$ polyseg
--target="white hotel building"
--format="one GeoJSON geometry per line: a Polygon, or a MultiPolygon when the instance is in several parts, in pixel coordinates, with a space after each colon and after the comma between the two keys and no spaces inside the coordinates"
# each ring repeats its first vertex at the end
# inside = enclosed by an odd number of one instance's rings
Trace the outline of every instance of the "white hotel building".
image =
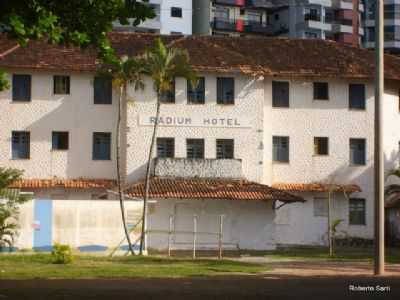
{"type": "MultiPolygon", "coordinates": [[[[225,249],[272,249],[279,245],[320,245],[326,243],[327,219],[326,197],[333,183],[336,188],[332,193],[333,219],[342,219],[339,229],[345,231],[348,236],[371,240],[373,235],[373,149],[374,129],[373,52],[320,40],[265,39],[210,37],[171,37],[163,37],[168,45],[187,49],[201,79],[197,91],[190,90],[185,79],[176,78],[174,91],[161,106],[162,120],[158,135],[155,167],[151,186],[148,227],[150,231],[148,242],[149,248],[166,249],[168,236],[158,231],[169,229],[169,216],[174,214],[173,231],[193,231],[193,215],[197,215],[198,232],[219,232],[219,215],[224,215],[223,242],[225,249]]],[[[12,89],[0,93],[0,166],[24,169],[24,180],[13,185],[34,194],[34,200],[23,206],[20,218],[21,229],[16,248],[46,248],[59,241],[84,250],[103,250],[117,245],[123,237],[118,200],[106,190],[112,190],[116,180],[115,135],[118,96],[108,81],[97,77],[95,56],[89,51],[58,47],[32,41],[27,47],[14,50],[0,59],[0,67],[9,73],[12,89]]],[[[150,80],[146,79],[145,90],[135,92],[130,87],[126,113],[126,145],[123,156],[128,188],[126,192],[133,200],[141,197],[156,98],[150,80]]],[[[400,113],[399,109],[400,59],[387,55],[386,62],[384,108],[384,145],[386,170],[398,165],[400,113]]],[[[119,54],[135,55],[152,45],[155,36],[147,34],[113,33],[111,39],[119,54]]],[[[142,201],[126,200],[128,225],[134,225],[140,218],[142,201]]],[[[172,238],[173,249],[192,248],[193,235],[176,233],[172,238]]],[[[217,236],[198,234],[198,248],[216,248],[217,236]]],[[[14,43],[2,36],[0,46],[0,54],[12,47],[14,43]]]]}

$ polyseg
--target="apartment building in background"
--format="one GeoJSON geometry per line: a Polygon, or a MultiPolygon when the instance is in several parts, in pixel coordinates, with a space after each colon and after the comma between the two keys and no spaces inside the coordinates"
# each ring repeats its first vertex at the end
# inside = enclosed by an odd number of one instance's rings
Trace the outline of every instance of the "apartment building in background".
{"type": "MultiPolygon", "coordinates": [[[[396,0],[384,0],[384,45],[385,51],[391,53],[396,54],[400,54],[400,1],[396,0]]],[[[376,0],[364,0],[365,4],[365,12],[364,19],[365,35],[363,41],[363,46],[366,48],[375,48],[375,20],[376,0]]]]}
{"type": "Polygon", "coordinates": [[[361,39],[364,34],[360,15],[364,12],[364,5],[358,0],[250,0],[193,0],[193,34],[238,35],[258,35],[297,38],[327,39],[355,46],[360,45],[361,39]]]}
{"type": "Polygon", "coordinates": [[[149,3],[153,8],[156,15],[153,19],[148,19],[135,27],[131,26],[123,26],[117,22],[114,23],[114,31],[126,31],[147,32],[170,35],[171,34],[179,34],[188,35],[192,34],[192,0],[150,0],[149,3]]]}

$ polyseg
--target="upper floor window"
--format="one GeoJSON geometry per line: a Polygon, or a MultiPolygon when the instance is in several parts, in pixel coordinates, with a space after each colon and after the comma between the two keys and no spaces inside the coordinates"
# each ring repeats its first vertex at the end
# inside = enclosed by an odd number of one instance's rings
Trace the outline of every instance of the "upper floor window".
{"type": "Polygon", "coordinates": [[[234,78],[222,77],[218,78],[217,79],[217,103],[220,104],[234,104],[234,94],[235,90],[234,85],[234,78]]]}
{"type": "Polygon", "coordinates": [[[69,133],[67,132],[63,132],[53,131],[52,134],[52,149],[55,150],[68,150],[69,148],[69,133]]]}
{"type": "Polygon", "coordinates": [[[192,159],[204,159],[204,147],[205,149],[204,143],[204,139],[187,139],[186,144],[187,142],[187,158],[192,159]]]}
{"type": "Polygon", "coordinates": [[[107,132],[94,132],[93,135],[93,150],[92,157],[93,155],[93,160],[111,160],[111,133],[107,132]]]}
{"type": "Polygon", "coordinates": [[[275,107],[289,107],[289,82],[276,81],[272,81],[272,106],[275,107]]]}
{"type": "Polygon", "coordinates": [[[366,206],[365,199],[351,198],[353,199],[349,199],[349,224],[352,225],[365,225],[366,223],[366,206]]]}
{"type": "Polygon", "coordinates": [[[53,78],[53,93],[56,94],[70,94],[70,78],[69,76],[55,75],[53,78]]]}
{"type": "Polygon", "coordinates": [[[18,102],[27,102],[31,101],[31,75],[15,74],[14,73],[12,80],[12,100],[18,102]]]}
{"type": "Polygon", "coordinates": [[[112,104],[112,82],[111,78],[105,77],[95,77],[94,80],[94,104],[112,104]]]}
{"type": "Polygon", "coordinates": [[[163,103],[175,103],[175,81],[174,79],[171,83],[170,89],[169,90],[165,92],[160,95],[160,102],[163,103]]]}
{"type": "Polygon", "coordinates": [[[365,139],[355,138],[351,138],[350,141],[350,164],[355,165],[365,165],[366,163],[366,141],[365,139]]]}
{"type": "Polygon", "coordinates": [[[329,86],[327,82],[314,82],[313,85],[313,89],[314,99],[317,100],[328,100],[329,98],[329,86]]]}
{"type": "Polygon", "coordinates": [[[197,85],[196,87],[192,87],[191,81],[187,81],[187,93],[188,103],[193,104],[204,104],[205,102],[205,79],[206,78],[202,77],[198,79],[197,85]]]}
{"type": "Polygon", "coordinates": [[[356,109],[363,110],[366,108],[366,104],[365,85],[363,84],[350,84],[349,87],[349,108],[352,109],[356,109]]]}
{"type": "Polygon", "coordinates": [[[234,140],[232,139],[217,139],[216,142],[216,158],[219,159],[233,159],[234,157],[234,140]]]}
{"type": "Polygon", "coordinates": [[[13,131],[12,134],[12,159],[29,159],[30,157],[30,132],[24,131],[13,131]]]}
{"type": "Polygon", "coordinates": [[[328,155],[329,153],[329,141],[328,137],[314,137],[314,155],[328,155]]]}
{"type": "Polygon", "coordinates": [[[273,136],[273,161],[276,162],[289,162],[289,137],[285,136],[273,136]]]}
{"type": "Polygon", "coordinates": [[[175,143],[174,138],[157,138],[157,157],[162,158],[174,158],[175,147],[175,143]]]}
{"type": "Polygon", "coordinates": [[[171,7],[171,17],[183,18],[182,17],[182,8],[178,7],[171,7]]]}

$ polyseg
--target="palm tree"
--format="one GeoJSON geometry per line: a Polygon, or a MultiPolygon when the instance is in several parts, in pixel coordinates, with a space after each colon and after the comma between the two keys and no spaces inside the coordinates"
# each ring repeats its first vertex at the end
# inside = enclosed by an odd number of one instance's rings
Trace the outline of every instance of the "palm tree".
{"type": "MultiPolygon", "coordinates": [[[[106,71],[112,76],[113,86],[118,88],[119,92],[117,125],[116,132],[116,153],[117,175],[117,180],[118,194],[120,205],[122,221],[126,238],[131,254],[134,255],[134,253],[127,226],[125,216],[124,200],[123,185],[125,185],[126,173],[124,169],[124,174],[121,174],[121,158],[122,122],[122,113],[126,111],[125,106],[128,102],[127,95],[128,84],[133,85],[135,90],[142,89],[145,87],[142,79],[143,69],[143,61],[139,59],[123,57],[119,60],[112,62],[111,68],[106,71]]],[[[124,122],[124,128],[126,128],[126,122],[124,122]]]]}
{"type": "Polygon", "coordinates": [[[154,47],[146,51],[142,57],[144,62],[145,74],[151,77],[153,83],[153,87],[157,97],[156,102],[156,110],[155,119],[151,141],[149,149],[146,171],[142,221],[142,225],[140,243],[140,253],[142,256],[144,247],[146,230],[147,204],[149,195],[150,183],[150,173],[152,165],[152,160],[156,136],[157,136],[158,122],[160,113],[161,99],[163,95],[172,90],[174,86],[173,83],[175,77],[182,77],[190,81],[193,87],[197,85],[196,75],[190,63],[189,55],[186,50],[171,47],[170,49],[166,47],[160,38],[156,38],[154,47]]]}

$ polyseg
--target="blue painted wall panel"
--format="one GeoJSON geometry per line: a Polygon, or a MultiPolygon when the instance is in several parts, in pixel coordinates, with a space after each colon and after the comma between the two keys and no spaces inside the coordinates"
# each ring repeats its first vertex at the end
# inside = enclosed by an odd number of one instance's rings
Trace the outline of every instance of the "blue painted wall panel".
{"type": "Polygon", "coordinates": [[[50,251],[52,248],[52,200],[36,199],[34,205],[34,223],[35,225],[33,243],[33,249],[41,251],[50,251]]]}

